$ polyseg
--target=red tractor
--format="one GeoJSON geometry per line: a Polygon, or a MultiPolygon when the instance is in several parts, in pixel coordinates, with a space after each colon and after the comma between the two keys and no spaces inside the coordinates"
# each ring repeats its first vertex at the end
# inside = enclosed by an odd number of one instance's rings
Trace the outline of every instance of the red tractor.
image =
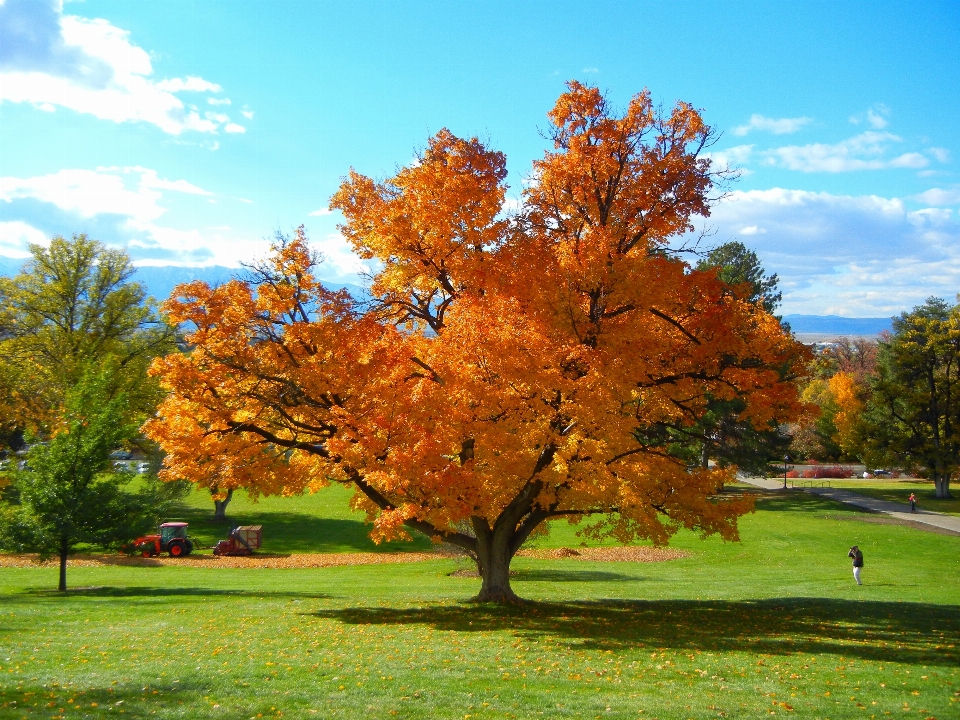
{"type": "Polygon", "coordinates": [[[170,556],[174,558],[187,556],[191,553],[194,547],[186,532],[189,523],[183,522],[166,522],[159,526],[160,534],[153,534],[141,537],[134,541],[134,545],[145,558],[158,555],[162,552],[168,552],[170,556]]]}

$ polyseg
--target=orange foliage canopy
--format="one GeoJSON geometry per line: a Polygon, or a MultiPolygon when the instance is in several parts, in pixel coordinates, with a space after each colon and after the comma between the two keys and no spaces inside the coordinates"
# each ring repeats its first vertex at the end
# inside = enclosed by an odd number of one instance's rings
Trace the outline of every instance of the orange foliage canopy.
{"type": "Polygon", "coordinates": [[[572,82],[550,113],[555,148],[534,165],[534,179],[516,216],[505,215],[505,156],[444,130],[431,139],[418,162],[381,183],[352,171],[330,203],[347,218],[341,230],[360,255],[380,262],[370,290],[374,302],[361,306],[319,285],[303,230],[252,270],[253,282],[234,281],[214,290],[200,282],[181,286],[164,306],[172,321],[188,326],[191,353],[160,358],[153,367],[170,394],[146,430],[167,451],[166,477],[247,488],[254,493],[300,493],[332,481],[356,485],[356,505],[370,513],[376,538],[398,538],[409,527],[463,547],[477,556],[483,579],[482,599],[510,600],[509,561],[533,528],[551,517],[598,515],[591,532],[664,543],[680,526],[735,539],[737,517],[750,509],[749,502],[716,496],[729,473],[689,467],[651,439],[659,424],[696,421],[709,397],[745,399],[744,417],[760,428],[794,418],[801,408],[789,374],[801,371],[803,351],[759,305],[742,301],[710,271],[698,273],[668,250],[668,239],[691,228],[691,217],[706,214],[713,180],[709,160],[698,156],[712,136],[697,111],[682,102],[666,115],[658,114],[646,92],[635,97],[621,116],[613,113],[598,90],[572,82]]]}

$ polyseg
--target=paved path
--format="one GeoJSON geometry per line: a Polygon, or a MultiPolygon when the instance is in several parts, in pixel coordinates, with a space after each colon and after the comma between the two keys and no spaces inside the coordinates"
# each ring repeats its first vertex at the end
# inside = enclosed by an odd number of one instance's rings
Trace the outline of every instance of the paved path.
{"type": "MultiPolygon", "coordinates": [[[[797,487],[790,489],[799,490],[871,511],[883,513],[899,519],[933,526],[960,534],[960,517],[919,509],[915,512],[910,512],[909,505],[895,502],[881,500],[866,496],[847,490],[823,487],[797,487]]],[[[740,476],[738,480],[769,490],[783,490],[783,480],[740,476]]]]}

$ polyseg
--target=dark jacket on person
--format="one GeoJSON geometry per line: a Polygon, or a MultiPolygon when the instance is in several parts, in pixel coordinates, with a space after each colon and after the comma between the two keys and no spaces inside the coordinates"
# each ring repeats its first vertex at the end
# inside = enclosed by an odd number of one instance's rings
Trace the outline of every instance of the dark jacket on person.
{"type": "Polygon", "coordinates": [[[853,567],[863,567],[863,554],[857,546],[853,546],[849,552],[847,556],[853,558],[853,567]]]}

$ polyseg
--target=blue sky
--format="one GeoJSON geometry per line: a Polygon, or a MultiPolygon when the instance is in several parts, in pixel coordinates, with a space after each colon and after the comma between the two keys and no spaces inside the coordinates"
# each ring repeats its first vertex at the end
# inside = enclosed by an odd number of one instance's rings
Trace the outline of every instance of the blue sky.
{"type": "Polygon", "coordinates": [[[355,282],[359,263],[344,245],[325,203],[349,168],[381,178],[410,161],[429,136],[445,126],[463,136],[478,135],[508,154],[512,195],[546,145],[538,130],[568,78],[597,84],[619,105],[646,86],[667,107],[679,99],[693,103],[723,135],[712,151],[714,160],[742,168],[741,178],[703,223],[712,231],[710,243],[738,239],[757,251],[769,271],[780,274],[785,313],[884,316],[911,308],[933,293],[952,300],[960,288],[960,145],[953,127],[960,112],[960,6],[955,2],[483,2],[326,2],[207,0],[203,2],[6,0],[0,1],[0,257],[24,257],[26,244],[80,231],[128,250],[139,264],[234,265],[264,254],[271,234],[305,224],[315,245],[329,257],[322,274],[332,281],[355,282]]]}

